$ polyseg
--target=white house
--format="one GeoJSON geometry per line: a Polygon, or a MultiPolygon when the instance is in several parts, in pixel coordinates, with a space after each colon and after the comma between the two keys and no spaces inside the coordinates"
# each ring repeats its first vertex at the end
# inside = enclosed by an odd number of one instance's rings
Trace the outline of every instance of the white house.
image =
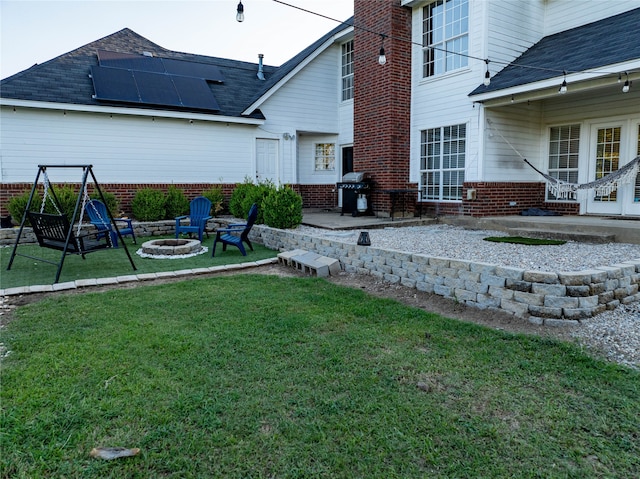
{"type": "Polygon", "coordinates": [[[107,190],[121,194],[125,204],[138,186],[176,184],[192,195],[213,184],[223,185],[226,193],[246,178],[292,184],[301,193],[306,207],[336,207],[340,201],[335,185],[348,170],[366,172],[375,186],[372,201],[376,214],[389,214],[391,193],[402,190],[437,214],[493,215],[516,214],[531,208],[574,214],[640,216],[640,180],[637,173],[640,145],[640,0],[407,0],[354,0],[354,16],[279,67],[169,51],[126,29],[6,79],[1,82],[0,208],[5,215],[7,198],[28,188],[40,163],[90,163],[107,190]],[[182,100],[181,91],[157,95],[156,85],[182,75],[197,103],[182,100]],[[386,51],[386,65],[377,64],[380,49],[386,51]],[[192,72],[198,64],[205,73],[192,72]]]}

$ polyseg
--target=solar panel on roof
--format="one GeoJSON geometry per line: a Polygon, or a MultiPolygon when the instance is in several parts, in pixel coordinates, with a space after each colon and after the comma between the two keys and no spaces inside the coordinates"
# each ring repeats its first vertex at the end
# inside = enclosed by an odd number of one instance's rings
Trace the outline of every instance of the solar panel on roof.
{"type": "Polygon", "coordinates": [[[99,49],[97,53],[100,66],[117,68],[140,71],[163,73],[165,72],[165,68],[160,58],[124,53],[112,52],[99,49]]]}
{"type": "Polygon", "coordinates": [[[98,100],[124,102],[151,105],[156,105],[216,111],[220,109],[218,104],[205,79],[165,74],[99,66],[91,66],[91,74],[95,93],[94,97],[98,100]]]}
{"type": "Polygon", "coordinates": [[[217,66],[208,64],[163,58],[162,61],[167,72],[171,74],[205,79],[214,82],[222,83],[225,81],[221,71],[217,66]]]}
{"type": "Polygon", "coordinates": [[[183,106],[187,107],[214,110],[219,110],[220,108],[209,86],[204,79],[197,78],[193,78],[181,76],[173,76],[172,79],[183,106]]]}
{"type": "Polygon", "coordinates": [[[100,66],[128,69],[138,71],[164,73],[205,79],[213,82],[224,83],[224,77],[220,69],[216,66],[203,63],[172,59],[125,53],[114,52],[103,50],[98,50],[97,54],[100,66]]]}
{"type": "Polygon", "coordinates": [[[111,100],[129,102],[140,102],[140,98],[135,79],[131,71],[127,70],[101,67],[91,66],[91,77],[93,82],[95,94],[95,98],[101,100],[111,100]]]}
{"type": "Polygon", "coordinates": [[[141,103],[160,105],[181,106],[180,98],[175,88],[170,75],[146,72],[138,71],[134,71],[133,75],[136,81],[140,95],[141,103]]]}

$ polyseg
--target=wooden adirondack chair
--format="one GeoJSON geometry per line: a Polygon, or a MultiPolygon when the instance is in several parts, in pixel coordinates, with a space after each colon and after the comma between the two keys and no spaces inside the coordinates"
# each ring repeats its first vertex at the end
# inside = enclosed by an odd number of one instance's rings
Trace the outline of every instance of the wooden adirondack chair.
{"type": "MultiPolygon", "coordinates": [[[[118,246],[118,236],[112,224],[105,204],[98,200],[89,200],[85,206],[85,211],[90,219],[90,223],[95,226],[99,233],[99,238],[109,233],[111,242],[116,249],[118,246]]],[[[132,236],[134,245],[136,242],[135,233],[130,219],[126,218],[113,218],[114,222],[119,222],[118,226],[121,236],[132,236]]]]}
{"type": "Polygon", "coordinates": [[[197,233],[199,241],[202,241],[202,236],[204,232],[208,235],[205,230],[207,222],[211,217],[210,215],[211,207],[211,201],[205,197],[200,196],[193,199],[190,204],[190,214],[181,216],[175,218],[176,226],[175,238],[177,239],[181,233],[197,233]],[[182,225],[180,221],[187,218],[189,219],[189,225],[182,225]]]}
{"type": "Polygon", "coordinates": [[[212,251],[212,257],[214,257],[216,248],[218,242],[221,242],[223,246],[223,251],[226,251],[227,244],[239,248],[239,249],[243,256],[247,254],[243,244],[246,243],[253,252],[252,245],[248,237],[250,231],[257,218],[258,212],[257,204],[253,204],[250,209],[246,223],[234,224],[228,225],[228,228],[217,229],[212,251]]]}

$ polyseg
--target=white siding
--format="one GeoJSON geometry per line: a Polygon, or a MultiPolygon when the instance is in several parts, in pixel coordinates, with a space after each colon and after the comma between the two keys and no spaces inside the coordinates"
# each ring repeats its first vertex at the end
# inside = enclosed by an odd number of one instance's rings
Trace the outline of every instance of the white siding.
{"type": "Polygon", "coordinates": [[[628,11],[632,9],[640,7],[640,0],[617,0],[613,1],[595,0],[581,0],[577,2],[576,0],[547,0],[544,36],[553,34],[583,25],[628,11]]]}
{"type": "Polygon", "coordinates": [[[262,129],[266,132],[280,136],[285,132],[296,134],[295,142],[289,141],[282,142],[281,181],[286,183],[317,184],[336,183],[336,173],[314,172],[313,145],[309,143],[310,134],[316,135],[323,142],[336,143],[337,152],[341,143],[351,142],[353,138],[353,102],[340,103],[340,46],[336,45],[327,49],[291,79],[260,107],[267,119],[262,129]]]}
{"type": "MultiPolygon", "coordinates": [[[[0,136],[1,170],[0,181],[5,182],[33,182],[39,164],[93,164],[97,178],[101,183],[216,182],[240,182],[253,168],[255,127],[205,122],[144,117],[136,117],[80,112],[70,112],[17,108],[15,112],[8,108],[2,107],[2,128],[0,136]]],[[[59,181],[78,181],[74,175],[59,181]]]]}

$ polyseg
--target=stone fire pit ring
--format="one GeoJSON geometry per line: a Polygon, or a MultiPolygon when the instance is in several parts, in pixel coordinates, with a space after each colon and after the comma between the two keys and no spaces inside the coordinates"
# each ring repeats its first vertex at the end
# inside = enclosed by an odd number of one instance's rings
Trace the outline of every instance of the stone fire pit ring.
{"type": "Polygon", "coordinates": [[[199,240],[195,239],[157,239],[148,241],[142,244],[140,249],[136,253],[143,258],[162,259],[180,259],[195,256],[207,252],[208,248],[203,246],[199,240]]]}

